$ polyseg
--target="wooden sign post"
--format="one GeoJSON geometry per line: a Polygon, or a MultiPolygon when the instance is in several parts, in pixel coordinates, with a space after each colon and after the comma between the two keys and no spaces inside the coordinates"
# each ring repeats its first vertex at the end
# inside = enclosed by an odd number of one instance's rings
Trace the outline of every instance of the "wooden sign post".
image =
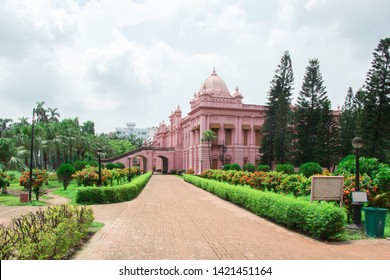
{"type": "Polygon", "coordinates": [[[311,201],[316,200],[333,200],[340,201],[340,208],[342,205],[343,194],[344,176],[312,176],[311,191],[311,201]]]}

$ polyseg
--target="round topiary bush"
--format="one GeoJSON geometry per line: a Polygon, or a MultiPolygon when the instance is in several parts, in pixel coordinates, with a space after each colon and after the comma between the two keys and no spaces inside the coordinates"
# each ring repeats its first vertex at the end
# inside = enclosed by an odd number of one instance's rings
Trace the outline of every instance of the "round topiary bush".
{"type": "Polygon", "coordinates": [[[125,165],[124,164],[120,162],[116,162],[117,168],[122,169],[126,168],[125,167],[125,165]]]}
{"type": "Polygon", "coordinates": [[[68,186],[72,180],[72,175],[76,173],[76,170],[73,165],[69,164],[62,164],[59,168],[58,167],[57,174],[59,181],[63,183],[64,190],[66,190],[68,186]]]}
{"type": "Polygon", "coordinates": [[[302,174],[307,177],[318,174],[322,174],[322,168],[319,163],[315,162],[309,162],[301,165],[299,169],[299,173],[302,174]]]}
{"type": "Polygon", "coordinates": [[[106,169],[112,170],[116,168],[118,168],[117,164],[113,163],[107,163],[106,165],[106,169]]]}
{"type": "Polygon", "coordinates": [[[257,167],[257,171],[269,172],[271,170],[269,165],[258,165],[257,167]]]}
{"type": "Polygon", "coordinates": [[[242,167],[242,170],[245,171],[254,172],[256,171],[256,167],[251,163],[246,163],[248,164],[244,164],[242,167]]]}
{"type": "Polygon", "coordinates": [[[236,163],[230,165],[230,170],[234,170],[239,171],[241,170],[241,167],[236,163]]]}
{"type": "Polygon", "coordinates": [[[282,172],[286,174],[294,174],[295,170],[294,171],[294,166],[291,164],[279,164],[277,165],[276,166],[275,171],[278,172],[282,172]]]}

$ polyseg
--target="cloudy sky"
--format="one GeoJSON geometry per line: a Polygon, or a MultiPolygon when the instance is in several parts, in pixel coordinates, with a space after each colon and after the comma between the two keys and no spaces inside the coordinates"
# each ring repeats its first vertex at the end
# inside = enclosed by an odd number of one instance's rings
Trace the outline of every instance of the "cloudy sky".
{"type": "Polygon", "coordinates": [[[37,101],[45,101],[47,107],[57,108],[62,118],[78,117],[81,123],[88,120],[94,121],[97,132],[110,132],[130,121],[136,122],[138,127],[156,126],[163,120],[168,121],[168,114],[180,105],[184,114],[188,113],[190,99],[212,72],[213,67],[232,93],[237,85],[243,94],[245,103],[262,104],[266,103],[271,80],[285,50],[291,53],[295,79],[294,102],[301,87],[305,69],[310,58],[318,58],[325,83],[333,108],[342,105],[349,86],[356,90],[363,85],[373,57],[372,53],[381,39],[390,36],[390,1],[386,0],[278,0],[101,0],[0,0],[0,118],[11,118],[17,121],[22,115],[31,119],[32,109],[37,101]]]}

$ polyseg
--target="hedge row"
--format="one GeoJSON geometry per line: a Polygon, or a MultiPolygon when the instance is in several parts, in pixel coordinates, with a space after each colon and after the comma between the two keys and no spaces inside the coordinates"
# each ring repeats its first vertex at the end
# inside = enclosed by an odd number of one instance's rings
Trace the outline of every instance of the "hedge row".
{"type": "Polygon", "coordinates": [[[291,229],[295,229],[315,238],[325,240],[335,239],[342,233],[345,222],[345,211],[334,205],[326,202],[315,203],[311,203],[302,199],[297,199],[292,196],[276,194],[271,192],[264,192],[252,189],[250,187],[236,186],[230,184],[202,178],[185,174],[184,180],[216,195],[222,198],[230,201],[245,208],[259,216],[264,217],[286,226],[291,229]]]}
{"type": "Polygon", "coordinates": [[[94,219],[92,209],[84,207],[71,206],[67,205],[51,206],[45,210],[38,210],[35,214],[31,212],[16,219],[6,228],[2,223],[0,226],[0,260],[16,259],[23,260],[39,260],[62,259],[67,256],[70,249],[78,244],[82,238],[87,236],[90,225],[94,219]]]}
{"type": "Polygon", "coordinates": [[[124,185],[112,187],[89,187],[83,188],[78,190],[76,194],[76,202],[82,204],[105,204],[122,202],[131,200],[138,196],[138,195],[149,180],[153,173],[149,172],[135,178],[129,183],[124,185]]]}

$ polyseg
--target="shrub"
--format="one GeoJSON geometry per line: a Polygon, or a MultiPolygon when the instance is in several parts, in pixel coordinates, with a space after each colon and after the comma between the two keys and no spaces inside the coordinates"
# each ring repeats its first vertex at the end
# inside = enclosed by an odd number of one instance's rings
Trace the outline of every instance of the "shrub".
{"type": "Polygon", "coordinates": [[[86,204],[104,204],[121,202],[128,201],[135,198],[140,193],[143,188],[147,183],[152,175],[152,172],[148,172],[131,181],[131,182],[121,186],[107,187],[90,187],[84,188],[77,190],[76,197],[76,202],[86,204]]]}
{"type": "Polygon", "coordinates": [[[258,165],[257,167],[257,171],[269,172],[271,170],[269,165],[258,165]]]}
{"type": "Polygon", "coordinates": [[[26,260],[43,260],[62,259],[68,255],[71,248],[79,244],[80,240],[87,236],[89,227],[93,220],[93,210],[89,208],[64,205],[54,206],[49,207],[45,210],[40,209],[34,214],[31,212],[18,218],[13,220],[10,226],[6,227],[2,224],[0,226],[0,259],[5,260],[13,259],[26,260]]]}
{"type": "Polygon", "coordinates": [[[230,170],[231,170],[231,164],[226,164],[223,166],[223,170],[227,171],[230,170]]]}
{"type": "Polygon", "coordinates": [[[390,167],[382,167],[384,168],[380,168],[376,174],[373,181],[373,184],[377,186],[379,192],[383,192],[390,191],[390,167]]]}
{"type": "Polygon", "coordinates": [[[170,169],[170,174],[175,175],[177,174],[177,170],[176,169],[172,169],[171,171],[170,169]]]}
{"type": "Polygon", "coordinates": [[[299,173],[302,174],[307,177],[318,174],[322,174],[322,168],[319,163],[315,162],[310,162],[302,164],[299,168],[299,173]]]}
{"type": "Polygon", "coordinates": [[[278,172],[284,172],[286,174],[294,174],[294,166],[291,164],[279,164],[277,165],[276,166],[275,171],[278,172]]]}
{"type": "MultiPolygon", "coordinates": [[[[385,167],[389,167],[389,166],[379,163],[378,159],[374,158],[359,157],[359,161],[360,173],[362,174],[366,174],[372,178],[374,178],[379,169],[385,167]]],[[[354,174],[355,174],[356,170],[356,159],[355,155],[350,155],[342,159],[342,160],[339,164],[335,173],[335,175],[354,174]]]]}
{"type": "Polygon", "coordinates": [[[188,174],[194,174],[195,173],[193,169],[189,168],[191,169],[187,169],[185,173],[188,174]]]}
{"type": "Polygon", "coordinates": [[[87,166],[87,162],[85,161],[78,160],[78,161],[73,162],[73,165],[76,171],[79,171],[83,169],[87,166]]]}
{"type": "Polygon", "coordinates": [[[230,165],[230,170],[235,170],[240,171],[241,169],[241,167],[236,163],[230,165]]]}
{"type": "Polygon", "coordinates": [[[58,181],[58,177],[56,172],[48,172],[48,180],[51,181],[58,181]]]}
{"type": "Polygon", "coordinates": [[[113,163],[107,163],[106,165],[106,169],[112,170],[116,168],[118,168],[117,164],[113,163]]]}
{"type": "Polygon", "coordinates": [[[58,168],[57,173],[57,174],[59,181],[63,183],[64,190],[66,190],[69,184],[72,180],[73,179],[72,175],[76,173],[76,170],[73,165],[67,164],[63,164],[58,168]]]}
{"type": "Polygon", "coordinates": [[[244,164],[242,167],[242,169],[243,171],[254,172],[256,171],[256,167],[251,163],[246,163],[248,164],[244,164]]]}
{"type": "Polygon", "coordinates": [[[121,162],[116,162],[117,168],[122,169],[126,168],[126,166],[121,162]]]}
{"type": "Polygon", "coordinates": [[[269,192],[262,192],[246,187],[238,187],[227,184],[190,175],[184,175],[184,180],[217,195],[222,198],[230,201],[249,210],[257,215],[273,220],[278,223],[286,225],[287,227],[301,231],[315,238],[323,240],[328,240],[337,238],[343,232],[345,220],[345,212],[340,208],[331,203],[324,202],[314,203],[295,198],[291,196],[281,195],[269,192]]]}

